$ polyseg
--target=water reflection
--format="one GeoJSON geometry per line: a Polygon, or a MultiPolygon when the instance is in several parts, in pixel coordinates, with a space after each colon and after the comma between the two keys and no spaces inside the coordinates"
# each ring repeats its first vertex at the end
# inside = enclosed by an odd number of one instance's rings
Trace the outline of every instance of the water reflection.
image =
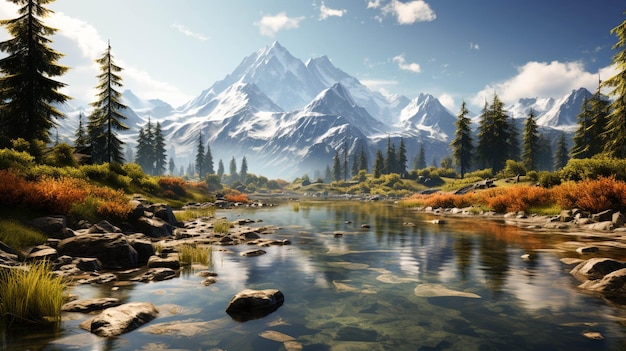
{"type": "Polygon", "coordinates": [[[382,203],[367,204],[355,202],[300,202],[298,206],[284,205],[270,209],[226,211],[217,214],[230,218],[260,218],[264,221],[253,225],[277,225],[276,237],[290,240],[294,245],[264,248],[268,254],[256,257],[242,257],[239,253],[251,248],[242,246],[213,251],[214,269],[218,274],[218,282],[207,287],[199,284],[202,279],[192,274],[184,274],[174,280],[152,284],[135,284],[112,290],[110,286],[80,286],[73,291],[83,298],[116,296],[126,301],[150,301],[162,308],[162,314],[148,326],[166,323],[182,323],[178,330],[185,330],[185,338],[172,334],[158,334],[146,327],[112,340],[97,339],[76,327],[80,320],[65,320],[61,332],[47,334],[35,341],[22,331],[3,334],[3,346],[8,349],[66,350],[173,349],[272,350],[287,349],[282,343],[261,337],[268,331],[281,333],[291,337],[305,350],[427,350],[448,349],[481,350],[552,350],[623,349],[626,332],[626,313],[622,307],[609,305],[595,296],[582,294],[568,273],[570,267],[560,262],[557,254],[546,250],[565,238],[558,235],[536,234],[500,223],[461,219],[448,220],[444,225],[433,224],[430,217],[382,203]],[[230,298],[237,292],[247,288],[257,289],[278,288],[285,294],[285,304],[264,319],[240,323],[230,320],[224,310],[230,298]],[[589,331],[602,333],[604,340],[591,340],[582,335],[589,331]],[[527,253],[533,253],[531,260],[521,259],[527,253]]]}

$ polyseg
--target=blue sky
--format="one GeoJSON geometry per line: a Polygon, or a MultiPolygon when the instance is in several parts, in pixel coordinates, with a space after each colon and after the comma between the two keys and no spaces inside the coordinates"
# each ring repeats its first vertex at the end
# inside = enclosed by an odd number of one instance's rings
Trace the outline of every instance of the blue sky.
{"type": "MultiPolygon", "coordinates": [[[[75,98],[74,105],[85,105],[93,100],[98,70],[93,60],[102,54],[109,39],[116,63],[123,67],[124,89],[129,89],[142,98],[160,98],[176,107],[193,98],[232,71],[244,57],[277,40],[295,56],[305,61],[311,57],[327,55],[337,67],[356,77],[372,89],[414,97],[427,92],[438,98],[456,114],[463,99],[478,112],[485,99],[496,93],[507,103],[512,103],[523,97],[560,97],[579,86],[596,89],[598,77],[607,78],[616,72],[611,66],[612,46],[618,39],[608,31],[626,18],[622,13],[626,8],[621,0],[584,1],[580,0],[537,0],[515,1],[491,0],[268,0],[58,0],[46,6],[56,12],[44,21],[58,30],[51,47],[66,55],[60,62],[72,68],[60,81],[70,85],[65,92],[75,98]]],[[[0,19],[15,18],[15,5],[4,0],[0,5],[0,19]]],[[[6,31],[0,31],[0,41],[8,38],[6,31]]]]}

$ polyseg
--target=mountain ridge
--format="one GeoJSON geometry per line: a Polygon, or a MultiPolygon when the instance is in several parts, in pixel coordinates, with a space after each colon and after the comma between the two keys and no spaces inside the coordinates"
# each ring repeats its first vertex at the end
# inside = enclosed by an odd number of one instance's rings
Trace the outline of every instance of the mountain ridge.
{"type": "MultiPolygon", "coordinates": [[[[199,133],[211,144],[214,160],[246,157],[251,172],[274,177],[295,177],[320,171],[331,164],[335,151],[341,151],[345,146],[351,154],[363,145],[371,164],[377,149],[384,148],[388,139],[398,145],[400,137],[406,143],[409,161],[413,158],[420,146],[424,146],[430,159],[437,160],[450,154],[449,143],[454,136],[456,116],[431,94],[423,93],[412,99],[401,95],[385,96],[366,87],[359,80],[333,65],[327,55],[308,59],[306,63],[294,57],[278,41],[244,58],[238,66],[223,79],[214,83],[195,98],[175,108],[160,100],[142,100],[130,90],[124,92],[123,97],[128,106],[132,131],[121,134],[128,147],[134,147],[136,130],[150,118],[154,122],[159,121],[169,141],[168,155],[173,157],[178,166],[193,162],[199,133]]],[[[540,128],[570,132],[575,130],[576,115],[580,112],[580,102],[588,91],[582,87],[561,98],[538,98],[521,99],[507,108],[515,119],[527,118],[529,109],[533,107],[540,128]]],[[[64,131],[66,135],[72,135],[75,128],[64,131]]],[[[77,111],[70,111],[70,116],[77,115],[77,111]]]]}

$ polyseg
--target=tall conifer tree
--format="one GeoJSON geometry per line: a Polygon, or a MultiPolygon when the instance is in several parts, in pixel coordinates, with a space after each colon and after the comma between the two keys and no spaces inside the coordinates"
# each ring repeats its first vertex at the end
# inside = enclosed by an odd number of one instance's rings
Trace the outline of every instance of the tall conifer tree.
{"type": "Polygon", "coordinates": [[[469,110],[467,109],[465,101],[463,100],[459,114],[455,123],[456,126],[455,137],[451,144],[453,151],[454,162],[459,169],[461,174],[461,178],[464,178],[465,173],[471,168],[473,153],[474,150],[473,141],[471,134],[471,121],[468,116],[469,110]]]}
{"type": "Polygon", "coordinates": [[[98,91],[97,96],[97,100],[90,104],[94,109],[89,117],[89,121],[96,133],[91,141],[92,145],[102,142],[104,145],[103,155],[96,154],[97,158],[101,157],[103,162],[117,162],[122,163],[124,160],[122,144],[124,144],[118,137],[116,131],[121,131],[130,129],[122,121],[128,118],[120,112],[128,107],[121,102],[121,94],[116,88],[122,87],[122,78],[119,74],[123,69],[114,63],[110,43],[103,55],[95,61],[100,67],[101,72],[97,77],[99,82],[96,88],[98,91]]]}
{"type": "Polygon", "coordinates": [[[557,143],[557,149],[554,158],[553,168],[556,170],[560,170],[566,165],[569,160],[567,143],[565,133],[561,131],[561,134],[557,143]]]}
{"type": "MultiPolygon", "coordinates": [[[[611,111],[608,117],[607,128],[605,140],[606,140],[604,150],[613,156],[620,158],[626,158],[626,20],[624,20],[618,25],[611,30],[610,33],[616,35],[618,40],[613,46],[613,50],[617,50],[613,57],[612,64],[617,68],[618,73],[604,82],[602,86],[613,88],[610,94],[614,98],[610,106],[611,111]]],[[[626,16],[626,10],[622,13],[626,16]]]]}
{"type": "Polygon", "coordinates": [[[154,171],[155,175],[161,175],[165,173],[167,161],[167,157],[165,141],[161,127],[160,122],[157,122],[155,127],[154,138],[154,171]]]}
{"type": "Polygon", "coordinates": [[[535,115],[532,107],[530,110],[524,126],[524,130],[522,138],[522,161],[527,170],[538,170],[539,136],[538,127],[535,119],[535,115]]]}
{"type": "Polygon", "coordinates": [[[202,136],[202,132],[200,132],[198,138],[197,144],[197,148],[195,160],[195,168],[196,172],[200,178],[204,177],[206,173],[206,169],[205,164],[206,159],[203,139],[202,136]]]}
{"type": "Polygon", "coordinates": [[[56,120],[64,117],[63,113],[54,107],[55,104],[62,104],[71,98],[59,91],[67,85],[53,79],[64,74],[69,68],[56,63],[64,55],[47,46],[51,42],[50,38],[57,30],[45,25],[41,20],[54,12],[42,6],[53,2],[53,0],[9,0],[14,3],[23,6],[18,10],[19,18],[0,21],[0,25],[5,26],[12,38],[0,43],[0,50],[7,55],[0,60],[0,125],[0,147],[9,145],[12,139],[22,138],[29,142],[40,140],[46,143],[50,142],[51,128],[56,125],[56,120]]]}

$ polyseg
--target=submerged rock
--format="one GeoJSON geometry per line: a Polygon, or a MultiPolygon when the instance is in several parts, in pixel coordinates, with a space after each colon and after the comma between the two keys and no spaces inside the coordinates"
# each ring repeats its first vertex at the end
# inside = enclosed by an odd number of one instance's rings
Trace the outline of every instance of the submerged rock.
{"type": "Polygon", "coordinates": [[[284,296],[282,292],[276,289],[256,290],[246,289],[236,294],[230,301],[225,311],[235,320],[241,322],[261,318],[277,310],[284,302],[284,296]]]}
{"type": "Polygon", "coordinates": [[[156,318],[158,311],[152,303],[146,302],[134,302],[106,309],[96,316],[81,323],[80,327],[98,336],[107,337],[117,336],[131,331],[156,318]]]}
{"type": "Polygon", "coordinates": [[[606,275],[619,269],[626,268],[626,264],[609,258],[592,258],[580,263],[569,272],[580,281],[600,279],[606,275]]]}
{"type": "Polygon", "coordinates": [[[416,296],[423,297],[458,297],[477,298],[481,298],[478,294],[471,293],[449,289],[443,286],[444,285],[424,283],[417,286],[414,290],[416,296]]]}
{"type": "Polygon", "coordinates": [[[78,300],[72,301],[67,303],[62,306],[62,310],[68,312],[79,312],[86,313],[98,310],[102,310],[104,309],[121,305],[120,299],[114,298],[94,298],[92,299],[78,300]]]}

